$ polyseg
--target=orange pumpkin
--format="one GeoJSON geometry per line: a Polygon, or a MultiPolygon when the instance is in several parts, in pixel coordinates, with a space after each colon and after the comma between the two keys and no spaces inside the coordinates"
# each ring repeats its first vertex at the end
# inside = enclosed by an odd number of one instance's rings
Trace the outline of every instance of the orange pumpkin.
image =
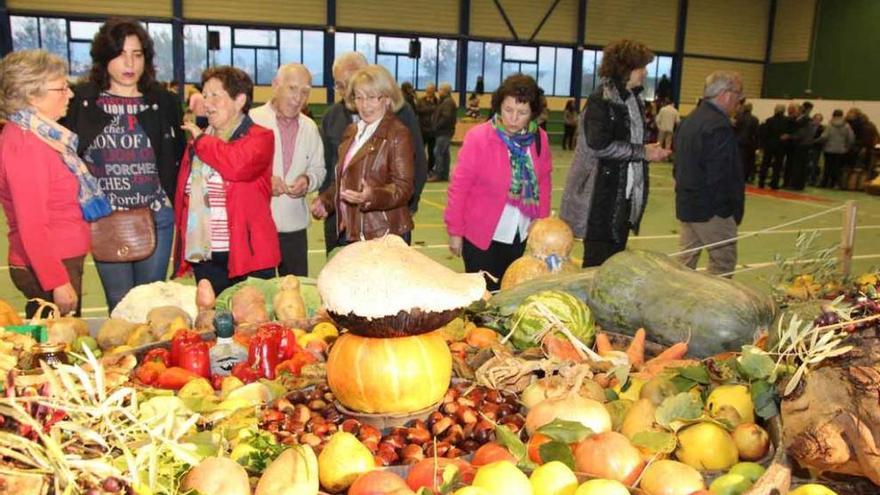
{"type": "Polygon", "coordinates": [[[23,321],[13,307],[4,300],[0,299],[0,326],[5,326],[22,325],[23,321]]]}
{"type": "Polygon", "coordinates": [[[368,413],[403,413],[416,411],[430,406],[440,401],[449,387],[452,369],[452,359],[450,351],[441,333],[436,331],[420,335],[391,338],[369,338],[347,333],[339,337],[331,349],[326,366],[328,383],[337,400],[348,409],[368,413]]]}

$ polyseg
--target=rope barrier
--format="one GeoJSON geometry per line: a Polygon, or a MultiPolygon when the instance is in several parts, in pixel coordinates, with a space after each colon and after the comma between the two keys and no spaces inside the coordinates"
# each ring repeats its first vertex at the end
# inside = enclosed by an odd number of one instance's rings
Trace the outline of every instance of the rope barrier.
{"type": "Polygon", "coordinates": [[[735,237],[684,250],[667,254],[673,257],[700,251],[704,249],[709,249],[731,243],[739,240],[757,236],[769,232],[827,214],[845,209],[847,206],[846,204],[835,207],[787,222],[756,231],[751,232],[735,237]]]}

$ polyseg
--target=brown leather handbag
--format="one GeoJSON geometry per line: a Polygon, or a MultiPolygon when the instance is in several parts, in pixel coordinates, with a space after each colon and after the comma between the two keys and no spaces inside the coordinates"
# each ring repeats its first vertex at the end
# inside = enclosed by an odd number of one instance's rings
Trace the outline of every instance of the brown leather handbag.
{"type": "Polygon", "coordinates": [[[156,235],[152,209],[148,207],[141,207],[132,209],[115,211],[110,215],[91,223],[91,233],[92,255],[95,260],[101,262],[130,262],[139,261],[151,256],[156,247],[156,235]]]}

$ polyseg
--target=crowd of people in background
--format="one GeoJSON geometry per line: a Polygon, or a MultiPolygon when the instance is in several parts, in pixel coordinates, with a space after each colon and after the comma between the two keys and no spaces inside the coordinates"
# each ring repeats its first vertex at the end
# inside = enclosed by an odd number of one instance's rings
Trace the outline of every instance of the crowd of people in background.
{"type": "MultiPolygon", "coordinates": [[[[445,222],[450,252],[463,258],[466,271],[487,273],[488,286],[494,290],[508,265],[523,254],[531,222],[550,214],[552,165],[548,99],[531,75],[510,74],[491,95],[488,117],[482,115],[483,80],[478,78],[463,113],[475,124],[466,132],[453,169],[449,151],[460,113],[450,83],[428,84],[421,97],[409,81],[398,86],[392,74],[356,51],[340,54],[331,68],[338,101],[328,106],[318,125],[307,111],[313,76],[304,64],[284,64],[277,69],[269,102],[252,109],[254,82],[245,71],[229,66],[210,67],[185,96],[185,105],[155,78],[153,41],[138,21],[113,18],[101,26],[92,43],[92,68],[85,79],[70,87],[65,61],[43,50],[15,51],[0,62],[0,198],[9,226],[10,279],[26,297],[54,301],[64,313],[80,313],[84,259],[90,248],[90,223],[128,210],[147,209],[155,236],[153,251],[144,258],[95,262],[110,312],[134,286],[167,279],[170,258],[174,275],[209,281],[216,294],[247,277],[308,276],[308,226],[313,219],[323,221],[326,252],[356,242],[395,233],[410,242],[424,183],[449,181],[445,222]]],[[[859,109],[834,110],[828,123],[808,102],[778,105],[770,118],[759,123],[737,73],[718,71],[707,76],[703,98],[685,119],[680,116],[666,75],[656,84],[654,101],[645,101],[642,94],[654,53],[639,41],[623,40],[605,46],[598,83],[581,110],[571,98],[562,108],[562,150],[573,151],[559,214],[584,242],[583,266],[596,266],[626,247],[630,232],[637,232],[648,201],[650,162],[673,161],[682,262],[695,267],[701,248],[709,243],[709,272],[727,275],[736,265],[736,231],[743,217],[745,184],[799,190],[809,186],[846,188],[850,170],[869,169],[879,132],[859,109]]]]}

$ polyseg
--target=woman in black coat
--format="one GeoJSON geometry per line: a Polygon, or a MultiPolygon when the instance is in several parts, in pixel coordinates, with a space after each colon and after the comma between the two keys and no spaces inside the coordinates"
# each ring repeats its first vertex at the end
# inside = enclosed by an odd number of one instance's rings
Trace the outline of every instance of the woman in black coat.
{"type": "Polygon", "coordinates": [[[110,313],[130,289],[139,285],[166,279],[174,231],[173,196],[176,190],[177,172],[185,145],[181,106],[176,96],[166,90],[155,80],[154,49],[150,36],[137,21],[125,19],[109,19],[95,35],[91,49],[92,67],[87,81],[75,87],[67,118],[61,123],[79,135],[78,152],[98,181],[115,211],[145,207],[152,209],[156,231],[156,248],[151,256],[135,262],[96,262],[110,313]]]}
{"type": "Polygon", "coordinates": [[[614,254],[625,249],[630,230],[637,232],[648,198],[648,162],[664,160],[671,152],[654,143],[645,146],[645,106],[640,94],[647,73],[646,67],[655,56],[642,42],[623,40],[606,46],[599,72],[601,83],[588,99],[582,125],[585,139],[579,140],[564,192],[560,216],[571,225],[575,235],[584,239],[583,267],[598,266],[614,254]]]}

